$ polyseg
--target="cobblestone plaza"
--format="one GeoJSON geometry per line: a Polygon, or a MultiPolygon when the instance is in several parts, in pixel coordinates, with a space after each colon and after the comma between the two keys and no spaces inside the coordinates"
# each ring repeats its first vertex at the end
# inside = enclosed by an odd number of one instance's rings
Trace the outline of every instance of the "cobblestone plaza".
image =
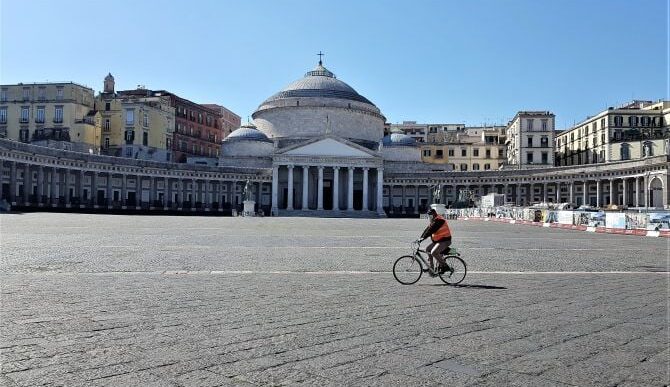
{"type": "Polygon", "coordinates": [[[424,277],[414,286],[401,286],[390,272],[394,259],[410,251],[409,243],[426,227],[425,219],[348,219],[131,216],[32,213],[0,215],[1,264],[0,269],[0,386],[66,385],[71,386],[364,385],[411,385],[660,386],[670,384],[668,315],[669,239],[591,233],[486,222],[450,221],[455,240],[468,265],[469,273],[461,287],[443,286],[439,279],[424,277]]]}

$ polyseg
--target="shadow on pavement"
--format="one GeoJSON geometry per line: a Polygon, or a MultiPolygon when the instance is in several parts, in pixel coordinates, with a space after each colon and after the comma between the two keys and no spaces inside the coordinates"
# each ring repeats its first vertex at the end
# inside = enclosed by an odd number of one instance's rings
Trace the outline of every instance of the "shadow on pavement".
{"type": "Polygon", "coordinates": [[[429,284],[431,285],[426,284],[422,286],[448,286],[456,288],[466,288],[483,289],[500,290],[504,290],[509,289],[506,287],[489,285],[469,284],[447,285],[449,284],[429,284]]]}

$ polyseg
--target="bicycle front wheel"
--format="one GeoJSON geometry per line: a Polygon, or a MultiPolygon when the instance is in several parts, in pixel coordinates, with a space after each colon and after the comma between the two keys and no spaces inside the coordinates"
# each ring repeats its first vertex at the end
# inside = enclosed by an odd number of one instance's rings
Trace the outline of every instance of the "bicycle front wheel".
{"type": "Polygon", "coordinates": [[[451,255],[443,257],[447,266],[447,270],[443,273],[439,275],[441,280],[445,283],[449,285],[454,285],[458,284],[463,281],[465,277],[467,272],[467,268],[465,262],[458,256],[451,255]]]}
{"type": "Polygon", "coordinates": [[[393,275],[397,281],[404,285],[410,285],[416,283],[420,278],[422,274],[422,265],[416,257],[407,255],[409,256],[402,256],[396,260],[393,266],[393,275]]]}

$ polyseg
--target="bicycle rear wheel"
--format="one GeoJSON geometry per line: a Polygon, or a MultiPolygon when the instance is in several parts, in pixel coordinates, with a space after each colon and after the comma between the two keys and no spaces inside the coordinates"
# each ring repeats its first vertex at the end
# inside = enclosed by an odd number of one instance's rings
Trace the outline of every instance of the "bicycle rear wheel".
{"type": "Polygon", "coordinates": [[[445,283],[449,285],[454,285],[458,284],[463,281],[467,273],[467,268],[465,263],[460,257],[453,255],[443,257],[447,266],[447,270],[443,273],[439,274],[440,279],[445,283]]]}
{"type": "Polygon", "coordinates": [[[393,266],[393,275],[397,281],[404,285],[410,285],[416,283],[420,278],[422,274],[422,265],[416,257],[407,255],[409,256],[402,256],[396,260],[393,266]]]}

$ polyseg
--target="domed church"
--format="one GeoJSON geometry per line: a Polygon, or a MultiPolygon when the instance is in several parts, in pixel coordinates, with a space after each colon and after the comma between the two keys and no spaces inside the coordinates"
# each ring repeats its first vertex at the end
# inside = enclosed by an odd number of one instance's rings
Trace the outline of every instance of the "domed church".
{"type": "Polygon", "coordinates": [[[413,169],[435,169],[435,165],[421,167],[420,151],[411,137],[396,132],[384,137],[385,118],[378,107],[328,70],[320,60],[315,68],[280,91],[263,101],[252,115],[253,121],[234,131],[223,141],[219,166],[244,167],[272,170],[271,208],[274,215],[311,214],[316,216],[345,215],[356,212],[365,215],[384,215],[383,185],[385,168],[395,163],[400,170],[406,170],[406,164],[411,164],[413,169]]]}

